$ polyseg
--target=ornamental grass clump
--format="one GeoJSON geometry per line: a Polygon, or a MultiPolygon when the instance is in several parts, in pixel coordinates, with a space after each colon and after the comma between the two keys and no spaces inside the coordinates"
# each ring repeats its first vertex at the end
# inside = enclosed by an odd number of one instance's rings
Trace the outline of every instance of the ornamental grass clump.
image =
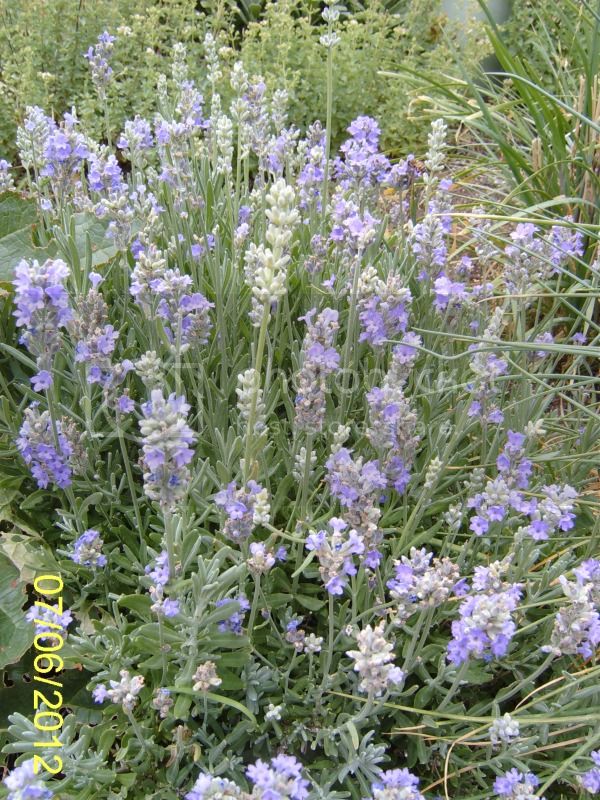
{"type": "MultiPolygon", "coordinates": [[[[325,117],[303,130],[292,124],[285,91],[270,92],[262,79],[236,66],[232,101],[219,93],[220,51],[211,35],[204,40],[206,86],[193,83],[184,45],[175,48],[172,75],[158,76],[155,107],[145,116],[133,108],[118,137],[98,142],[72,112],[59,122],[31,108],[17,137],[28,193],[0,196],[36,223],[1,267],[11,271],[1,302],[0,505],[3,526],[0,579],[27,586],[39,574],[61,575],[65,605],[56,621],[63,638],[59,746],[32,726],[30,710],[7,685],[6,797],[122,798],[226,797],[262,800],[552,798],[597,791],[599,598],[597,441],[600,429],[597,405],[598,320],[569,315],[575,298],[556,289],[561,274],[597,245],[597,231],[570,218],[533,228],[513,210],[500,220],[485,219],[480,197],[457,199],[464,173],[455,169],[446,123],[435,121],[424,157],[393,164],[380,150],[378,120],[358,115],[337,151],[325,117]],[[31,773],[32,754],[50,762],[59,749],[63,768],[53,777],[31,773]]],[[[0,632],[15,631],[10,649],[0,648],[9,681],[19,683],[39,624],[52,631],[51,608],[41,618],[26,593],[10,603],[0,586],[0,632]]],[[[98,91],[110,86],[111,33],[88,54],[98,91]]],[[[329,3],[322,52],[332,64],[341,10],[329,3]]]]}

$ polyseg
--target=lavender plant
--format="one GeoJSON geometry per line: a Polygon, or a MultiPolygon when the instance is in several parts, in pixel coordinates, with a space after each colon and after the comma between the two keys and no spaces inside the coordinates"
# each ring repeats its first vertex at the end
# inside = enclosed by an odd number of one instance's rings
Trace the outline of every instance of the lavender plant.
{"type": "MultiPolygon", "coordinates": [[[[63,771],[48,780],[31,772],[31,754],[51,757],[52,739],[41,748],[24,708],[11,709],[4,750],[9,760],[5,797],[203,798],[420,800],[437,797],[557,798],[597,792],[599,588],[597,475],[593,455],[599,429],[594,371],[599,326],[593,318],[578,332],[541,313],[545,289],[594,242],[595,232],[565,217],[561,227],[533,228],[507,214],[501,238],[477,208],[458,202],[446,124],[435,122],[421,166],[410,156],[394,166],[380,150],[378,121],[358,116],[336,154],[327,117],[302,132],[287,121],[285,92],[270,94],[261,78],[235,67],[232,103],[219,93],[220,51],[207,36],[205,98],[189,75],[185,46],[175,48],[172,75],[158,77],[154,115],[132,115],[112,146],[94,141],[73,113],[57,124],[40,109],[30,110],[17,139],[48,258],[14,257],[12,290],[3,295],[0,509],[8,529],[0,551],[25,583],[41,570],[58,569],[64,581],[64,726],[59,735],[63,771]]],[[[11,675],[41,626],[53,628],[20,600],[9,613],[29,633],[4,666],[11,675]]],[[[112,35],[88,55],[99,90],[106,88],[112,35]]],[[[327,3],[324,47],[330,64],[342,9],[327,3]]],[[[0,611],[7,601],[0,582],[0,611]]]]}

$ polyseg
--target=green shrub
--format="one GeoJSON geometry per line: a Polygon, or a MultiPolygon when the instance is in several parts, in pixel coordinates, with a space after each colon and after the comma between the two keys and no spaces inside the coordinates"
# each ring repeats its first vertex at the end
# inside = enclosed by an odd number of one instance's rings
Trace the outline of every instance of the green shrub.
{"type": "MultiPolygon", "coordinates": [[[[124,119],[135,113],[148,114],[155,99],[157,73],[168,72],[173,43],[185,42],[191,63],[191,76],[202,86],[204,69],[202,41],[208,26],[218,35],[224,61],[222,97],[229,96],[229,67],[240,55],[250,73],[262,74],[270,90],[282,79],[291,94],[290,121],[304,127],[316,118],[325,119],[326,93],[326,51],[319,42],[323,29],[315,0],[282,0],[264,5],[220,0],[198,3],[194,0],[126,0],[122,1],[30,0],[0,0],[0,154],[13,160],[16,127],[28,105],[38,105],[57,116],[74,105],[90,131],[98,137],[105,133],[104,109],[100,107],[89,78],[86,61],[81,57],[105,28],[117,36],[113,60],[116,78],[109,95],[110,121],[113,134],[117,134],[124,119]]],[[[335,52],[335,101],[332,131],[334,143],[340,142],[350,121],[361,113],[376,116],[382,124],[384,149],[396,154],[415,148],[422,150],[427,124],[413,120],[410,111],[414,93],[408,86],[378,74],[381,69],[394,70],[406,65],[418,71],[436,73],[448,67],[453,49],[460,47],[467,63],[473,63],[479,44],[474,34],[466,38],[450,25],[441,13],[439,0],[394,3],[392,13],[381,0],[362,3],[348,2],[348,14],[340,29],[341,41],[335,52]]]]}
{"type": "MultiPolygon", "coordinates": [[[[453,49],[462,48],[466,62],[473,63],[476,50],[476,38],[472,35],[465,40],[441,13],[439,0],[419,0],[394,4],[397,12],[392,14],[381,0],[371,2],[346,4],[353,13],[342,24],[339,31],[341,40],[335,51],[334,69],[335,91],[332,137],[335,144],[341,140],[350,121],[360,114],[374,115],[381,121],[384,149],[398,153],[422,145],[428,123],[417,122],[410,116],[410,105],[415,93],[405,84],[382,76],[379,70],[408,65],[417,70],[436,72],[447,66],[453,49]]],[[[313,23],[318,4],[311,0],[284,0],[269,3],[261,20],[250,24],[241,45],[242,56],[247,69],[262,73],[268,81],[283,78],[291,95],[291,117],[297,125],[325,115],[325,84],[326,52],[319,41],[322,30],[313,23]]]]}

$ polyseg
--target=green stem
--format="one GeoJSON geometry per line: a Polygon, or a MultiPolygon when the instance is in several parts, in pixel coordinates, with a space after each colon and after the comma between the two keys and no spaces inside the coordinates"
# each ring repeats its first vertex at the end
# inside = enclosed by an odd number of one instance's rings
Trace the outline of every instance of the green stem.
{"type": "Polygon", "coordinates": [[[247,632],[248,639],[251,640],[258,608],[260,595],[260,575],[254,575],[254,591],[250,615],[247,632]]]}
{"type": "Polygon", "coordinates": [[[163,509],[163,514],[165,538],[165,546],[168,558],[169,574],[169,579],[172,580],[175,576],[175,542],[173,522],[174,521],[172,513],[168,508],[163,509]]]}
{"type": "Polygon", "coordinates": [[[328,643],[326,661],[325,667],[323,673],[323,677],[321,685],[321,692],[324,689],[329,676],[329,672],[332,664],[335,638],[334,624],[335,620],[334,613],[334,599],[333,595],[329,593],[328,598],[329,601],[328,606],[328,643]]]}
{"type": "Polygon", "coordinates": [[[244,485],[251,476],[250,462],[253,446],[255,421],[261,372],[265,346],[267,330],[270,314],[270,305],[267,300],[264,305],[260,328],[254,367],[257,374],[257,384],[256,391],[253,392],[247,425],[243,472],[244,476],[244,485]]]}
{"type": "Polygon", "coordinates": [[[438,711],[446,707],[459,688],[468,667],[469,662],[466,659],[459,667],[448,692],[438,707],[438,711]]]}
{"type": "MultiPolygon", "coordinates": [[[[324,226],[327,213],[329,186],[329,166],[331,146],[332,111],[333,107],[333,48],[329,46],[327,56],[327,77],[326,124],[325,163],[322,194],[323,198],[322,206],[323,226],[324,226]]],[[[329,22],[328,31],[331,36],[332,30],[332,24],[329,22]]]]}
{"type": "Polygon", "coordinates": [[[118,437],[130,494],[132,501],[139,536],[142,555],[145,560],[146,554],[146,545],[144,539],[144,528],[136,491],[131,465],[124,438],[119,412],[117,409],[117,429],[118,437]]]}

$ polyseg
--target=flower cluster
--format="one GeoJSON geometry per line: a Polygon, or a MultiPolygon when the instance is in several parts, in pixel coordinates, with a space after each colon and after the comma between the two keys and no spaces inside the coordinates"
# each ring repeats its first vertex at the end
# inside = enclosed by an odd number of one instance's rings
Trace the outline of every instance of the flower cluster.
{"type": "Polygon", "coordinates": [[[238,544],[248,539],[255,527],[269,521],[268,491],[253,480],[248,480],[246,487],[237,489],[235,482],[230,482],[225,489],[215,494],[215,503],[225,510],[226,518],[222,531],[223,535],[228,539],[238,544]]]}
{"type": "Polygon", "coordinates": [[[342,508],[341,519],[363,539],[367,566],[374,567],[379,561],[380,555],[377,548],[381,541],[382,534],[378,527],[381,511],[378,505],[381,493],[387,486],[386,476],[380,471],[378,460],[364,461],[362,457],[354,458],[349,449],[342,447],[332,453],[326,463],[327,474],[326,478],[331,494],[339,501],[342,508]]]}
{"type": "Polygon", "coordinates": [[[507,712],[502,717],[496,718],[490,726],[489,733],[490,741],[494,747],[502,743],[509,744],[520,735],[520,726],[518,721],[513,719],[507,712]]]}
{"type": "Polygon", "coordinates": [[[292,756],[281,754],[271,759],[269,764],[260,759],[254,764],[249,766],[246,771],[246,775],[254,785],[252,795],[257,800],[304,800],[308,795],[309,782],[302,775],[302,765],[292,756]]]}
{"type": "Polygon", "coordinates": [[[70,557],[74,562],[81,565],[90,567],[93,569],[106,566],[107,562],[107,558],[102,552],[102,548],[104,543],[98,531],[94,529],[87,529],[81,536],[77,538],[73,545],[73,551],[70,557]]]}
{"type": "Polygon", "coordinates": [[[24,418],[16,443],[20,453],[40,488],[47,488],[51,482],[63,490],[71,485],[73,472],[80,472],[83,467],[79,444],[74,427],[64,420],[53,420],[48,410],[40,412],[38,403],[34,402],[24,411],[24,418]]]}
{"type": "Polygon", "coordinates": [[[382,772],[380,778],[372,784],[371,790],[371,794],[368,800],[424,800],[424,797],[418,788],[419,783],[419,779],[406,769],[395,769],[382,772]]]}
{"type": "Polygon", "coordinates": [[[71,271],[61,259],[48,259],[41,266],[37,260],[29,261],[21,260],[15,270],[15,307],[16,326],[25,329],[19,339],[36,358],[39,372],[32,380],[35,390],[48,389],[52,384],[52,359],[61,346],[61,329],[66,327],[72,316],[72,312],[65,283],[71,271]]]}
{"type": "Polygon", "coordinates": [[[464,582],[460,582],[459,569],[449,558],[433,558],[433,554],[423,548],[419,550],[413,547],[410,551],[410,557],[402,556],[400,560],[395,561],[395,575],[386,583],[396,604],[394,608],[396,622],[402,622],[410,617],[417,610],[439,606],[452,595],[464,594],[465,590],[464,582]]]}
{"type": "Polygon", "coordinates": [[[220,632],[231,632],[241,636],[244,616],[250,609],[250,603],[244,594],[240,594],[235,597],[229,598],[223,598],[215,602],[216,609],[222,607],[231,609],[227,617],[218,623],[218,628],[220,632]]]}
{"type": "Polygon", "coordinates": [[[119,681],[109,680],[110,689],[106,688],[105,684],[100,683],[94,689],[92,693],[95,703],[103,703],[107,698],[113,703],[122,705],[123,710],[127,713],[131,713],[138,701],[138,696],[144,685],[144,678],[141,676],[131,676],[128,670],[124,669],[119,672],[121,678],[119,681]]]}
{"type": "Polygon", "coordinates": [[[206,344],[212,325],[209,315],[209,310],[214,307],[214,303],[209,302],[203,294],[196,292],[190,294],[186,291],[192,284],[192,278],[187,275],[182,275],[179,269],[167,269],[159,276],[150,281],[149,287],[158,300],[156,308],[158,316],[164,320],[166,334],[170,342],[178,347],[181,353],[195,344],[206,344]]]}
{"type": "Polygon", "coordinates": [[[535,285],[548,280],[554,274],[564,268],[570,259],[580,257],[583,253],[583,238],[579,230],[566,226],[552,226],[548,239],[538,235],[540,229],[532,223],[518,223],[510,235],[512,244],[506,246],[504,253],[506,258],[504,272],[504,279],[509,292],[525,296],[525,302],[531,302],[526,296],[532,293],[535,285]]]}
{"type": "Polygon", "coordinates": [[[498,777],[494,783],[494,791],[496,795],[507,800],[545,800],[537,795],[535,791],[540,782],[538,778],[532,773],[524,773],[520,772],[516,769],[511,769],[502,776],[498,777]]]}
{"type": "Polygon", "coordinates": [[[207,773],[201,773],[190,792],[185,795],[185,800],[304,800],[308,795],[308,781],[302,777],[302,765],[293,757],[282,753],[271,759],[270,764],[260,759],[246,768],[246,775],[253,785],[251,794],[242,790],[233,781],[215,777],[207,773]]]}
{"type": "Polygon", "coordinates": [[[70,610],[66,610],[60,613],[55,610],[34,605],[28,611],[26,615],[27,620],[35,624],[35,634],[51,634],[57,630],[56,626],[60,626],[60,633],[64,638],[68,627],[73,621],[73,616],[70,610]]]}
{"type": "Polygon", "coordinates": [[[341,156],[334,161],[334,174],[343,189],[353,189],[358,191],[382,183],[386,180],[390,166],[388,159],[379,152],[380,127],[373,118],[365,116],[358,116],[347,129],[351,136],[340,147],[341,156]]]}
{"type": "Polygon", "coordinates": [[[574,527],[574,501],[577,497],[577,491],[569,485],[553,485],[541,487],[542,499],[526,498],[522,490],[529,489],[533,470],[532,461],[524,456],[528,435],[508,430],[507,441],[496,462],[498,473],[496,478],[488,480],[483,490],[468,499],[467,505],[476,510],[470,521],[470,528],[478,536],[486,534],[493,522],[505,522],[511,509],[530,518],[528,524],[520,527],[517,532],[522,536],[528,536],[537,541],[546,541],[555,530],[567,531],[574,527]]]}
{"type": "Polygon", "coordinates": [[[348,576],[356,575],[357,569],[352,556],[363,554],[365,549],[363,538],[353,529],[346,534],[343,532],[348,528],[348,524],[342,519],[332,517],[328,524],[331,529],[331,533],[325,530],[310,533],[306,541],[306,549],[315,552],[319,561],[321,578],[328,592],[333,595],[338,595],[342,594],[347,584],[348,576]]]}
{"type": "Polygon", "coordinates": [[[195,691],[203,693],[209,692],[213,687],[217,687],[222,684],[222,679],[218,677],[215,663],[210,660],[199,665],[193,677],[194,684],[192,688],[195,691]]]}
{"type": "Polygon", "coordinates": [[[469,596],[461,604],[459,608],[460,619],[452,622],[452,639],[448,645],[447,656],[452,663],[459,664],[471,658],[483,658],[487,660],[504,656],[517,629],[512,615],[517,609],[523,588],[518,584],[512,584],[499,591],[487,591],[469,596]]]}
{"type": "Polygon", "coordinates": [[[409,289],[402,285],[402,280],[400,276],[390,273],[385,281],[378,277],[374,268],[367,268],[360,277],[358,290],[359,294],[358,302],[359,316],[362,330],[358,340],[367,342],[375,348],[381,348],[386,342],[406,332],[412,296],[409,289]]]}
{"type": "Polygon", "coordinates": [[[586,579],[586,575],[580,571],[575,582],[570,581],[563,575],[559,576],[559,580],[563,593],[570,602],[566,605],[560,607],[555,617],[549,645],[542,647],[544,651],[552,653],[558,656],[579,654],[586,658],[591,658],[600,643],[600,618],[597,592],[594,597],[594,584],[586,579]]]}
{"type": "Polygon", "coordinates": [[[295,193],[293,188],[282,179],[278,179],[271,187],[266,195],[268,224],[265,237],[269,247],[251,245],[246,254],[246,280],[252,291],[253,305],[251,319],[257,326],[262,318],[262,308],[276,304],[287,292],[286,275],[290,257],[287,251],[291,241],[294,229],[299,222],[299,213],[295,205],[295,193]]]}
{"type": "Polygon", "coordinates": [[[366,432],[370,442],[377,451],[384,456],[385,473],[389,484],[400,494],[406,490],[410,477],[410,469],[413,463],[419,442],[417,431],[417,415],[405,395],[403,388],[406,359],[401,346],[394,349],[390,370],[386,376],[381,387],[375,387],[368,392],[366,396],[369,407],[369,416],[370,424],[366,432]]]}
{"type": "Polygon", "coordinates": [[[590,756],[594,764],[592,768],[583,773],[580,777],[581,786],[586,790],[592,794],[600,794],[600,750],[590,752],[590,756]]]}
{"type": "Polygon", "coordinates": [[[499,306],[494,312],[488,325],[481,336],[481,343],[470,345],[469,350],[472,354],[470,361],[470,369],[474,376],[473,380],[467,387],[471,392],[472,398],[468,411],[469,416],[478,417],[488,423],[499,424],[503,421],[504,415],[498,403],[498,397],[500,390],[498,379],[507,373],[508,367],[507,361],[492,351],[493,342],[499,341],[503,325],[503,310],[499,306]]]}
{"type": "Polygon", "coordinates": [[[355,663],[353,669],[360,675],[359,690],[368,694],[372,697],[377,697],[401,683],[405,677],[404,672],[398,667],[394,666],[393,644],[387,641],[384,635],[385,622],[381,621],[374,629],[369,624],[356,635],[358,650],[351,650],[346,653],[355,663]]]}
{"type": "Polygon", "coordinates": [[[168,617],[176,617],[180,610],[180,605],[179,600],[170,598],[165,598],[164,593],[166,585],[171,577],[170,572],[168,553],[162,550],[155,559],[153,565],[147,565],[145,568],[145,574],[153,581],[149,587],[149,593],[153,601],[151,609],[154,613],[168,617]]]}
{"type": "Polygon", "coordinates": [[[106,95],[106,89],[112,76],[113,71],[109,64],[109,59],[112,53],[115,41],[115,37],[105,31],[98,36],[97,44],[89,48],[85,56],[89,63],[93,83],[97,90],[101,99],[105,99],[106,95]]]}
{"type": "Polygon", "coordinates": [[[156,389],[151,392],[150,400],[142,405],[143,418],[140,422],[140,430],[143,438],[142,447],[142,464],[144,471],[144,491],[150,499],[158,501],[163,508],[172,508],[185,494],[190,477],[188,466],[195,452],[191,448],[197,438],[185,420],[190,407],[183,396],[178,397],[173,393],[165,400],[162,390],[156,389]]]}
{"type": "Polygon", "coordinates": [[[4,785],[8,791],[7,800],[51,800],[54,794],[50,787],[46,785],[41,775],[36,772],[34,759],[29,759],[13,769],[3,780],[4,785]]]}
{"type": "Polygon", "coordinates": [[[302,366],[297,377],[297,385],[298,389],[295,401],[295,422],[298,429],[314,433],[321,432],[326,412],[325,402],[327,386],[327,377],[339,368],[340,355],[332,345],[335,334],[339,327],[337,311],[326,307],[312,322],[317,310],[313,308],[300,318],[306,322],[307,327],[302,350],[302,366]]]}

